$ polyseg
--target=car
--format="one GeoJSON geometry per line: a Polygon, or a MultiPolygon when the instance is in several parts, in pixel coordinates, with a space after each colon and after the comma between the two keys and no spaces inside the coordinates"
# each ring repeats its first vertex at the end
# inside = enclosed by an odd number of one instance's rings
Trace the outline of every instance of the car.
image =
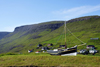
{"type": "Polygon", "coordinates": [[[97,50],[93,49],[89,50],[89,53],[97,53],[97,50]]]}
{"type": "Polygon", "coordinates": [[[86,55],[90,52],[89,51],[85,49],[81,49],[83,50],[80,50],[80,54],[82,54],[86,55]]]}
{"type": "Polygon", "coordinates": [[[80,53],[85,53],[86,51],[87,50],[84,49],[80,50],[80,53]]]}

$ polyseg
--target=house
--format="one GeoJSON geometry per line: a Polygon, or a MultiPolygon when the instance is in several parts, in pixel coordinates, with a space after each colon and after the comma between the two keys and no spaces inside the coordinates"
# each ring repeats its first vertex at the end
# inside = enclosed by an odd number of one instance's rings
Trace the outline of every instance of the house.
{"type": "Polygon", "coordinates": [[[38,44],[37,47],[42,47],[42,44],[38,44]]]}
{"type": "Polygon", "coordinates": [[[53,46],[52,42],[51,44],[46,45],[48,46],[53,46]]]}
{"type": "Polygon", "coordinates": [[[80,53],[85,53],[86,51],[87,50],[84,49],[80,50],[80,53]]]}
{"type": "Polygon", "coordinates": [[[95,46],[93,45],[87,45],[87,47],[85,48],[90,49],[95,49],[95,46]]]}
{"type": "Polygon", "coordinates": [[[34,52],[37,53],[41,53],[38,51],[34,52]]]}
{"type": "Polygon", "coordinates": [[[28,50],[28,53],[34,52],[32,50],[28,50]]]}
{"type": "Polygon", "coordinates": [[[47,47],[42,47],[41,51],[42,50],[49,50],[49,48],[47,47]]]}
{"type": "Polygon", "coordinates": [[[89,54],[90,53],[94,54],[97,53],[97,50],[93,49],[89,50],[89,54]]]}
{"type": "Polygon", "coordinates": [[[99,40],[99,38],[90,38],[90,40],[99,40]]]}

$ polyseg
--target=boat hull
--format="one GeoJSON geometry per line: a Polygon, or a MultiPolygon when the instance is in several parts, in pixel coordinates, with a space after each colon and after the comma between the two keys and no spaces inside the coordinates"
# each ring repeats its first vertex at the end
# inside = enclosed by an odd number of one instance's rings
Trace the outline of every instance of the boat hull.
{"type": "Polygon", "coordinates": [[[75,53],[63,54],[60,56],[76,56],[77,54],[77,52],[73,52],[75,53]]]}

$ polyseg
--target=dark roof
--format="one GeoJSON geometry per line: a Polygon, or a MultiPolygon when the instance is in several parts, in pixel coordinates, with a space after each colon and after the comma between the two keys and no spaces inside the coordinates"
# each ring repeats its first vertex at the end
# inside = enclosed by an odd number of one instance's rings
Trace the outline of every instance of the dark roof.
{"type": "Polygon", "coordinates": [[[99,38],[89,38],[92,40],[99,40],[99,38]]]}
{"type": "Polygon", "coordinates": [[[38,44],[37,47],[41,47],[42,45],[43,44],[38,44]]]}
{"type": "Polygon", "coordinates": [[[60,45],[60,47],[65,47],[65,45],[60,45]]]}
{"type": "Polygon", "coordinates": [[[47,47],[42,47],[42,49],[46,50],[50,49],[47,47]]]}
{"type": "Polygon", "coordinates": [[[87,45],[87,47],[96,47],[93,45],[87,45]]]}

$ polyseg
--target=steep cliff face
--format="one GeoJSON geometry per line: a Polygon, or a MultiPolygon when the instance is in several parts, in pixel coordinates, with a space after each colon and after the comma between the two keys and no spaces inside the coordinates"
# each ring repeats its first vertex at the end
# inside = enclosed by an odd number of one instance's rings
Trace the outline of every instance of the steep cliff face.
{"type": "Polygon", "coordinates": [[[21,35],[20,33],[20,37],[25,36],[31,34],[35,34],[31,37],[36,38],[38,37],[38,38],[42,36],[39,36],[39,32],[40,33],[46,30],[49,31],[50,29],[50,33],[51,32],[57,29],[63,25],[64,24],[63,21],[56,21],[57,22],[59,23],[55,23],[55,21],[54,22],[48,23],[50,22],[46,23],[36,24],[32,25],[28,25],[24,26],[16,27],[13,33],[11,34],[15,33],[19,33],[20,31],[21,35]]]}
{"type": "Polygon", "coordinates": [[[92,19],[96,19],[100,18],[100,16],[87,16],[83,17],[72,19],[66,22],[74,22],[87,20],[94,18],[92,19]]]}
{"type": "Polygon", "coordinates": [[[28,32],[29,34],[32,33],[42,31],[46,29],[51,29],[51,31],[52,31],[58,28],[63,25],[63,23],[59,23],[59,20],[58,23],[54,23],[56,22],[50,24],[46,23],[47,24],[44,23],[40,24],[28,25],[24,26],[16,27],[14,31],[14,32],[18,33],[16,32],[28,32]]]}

